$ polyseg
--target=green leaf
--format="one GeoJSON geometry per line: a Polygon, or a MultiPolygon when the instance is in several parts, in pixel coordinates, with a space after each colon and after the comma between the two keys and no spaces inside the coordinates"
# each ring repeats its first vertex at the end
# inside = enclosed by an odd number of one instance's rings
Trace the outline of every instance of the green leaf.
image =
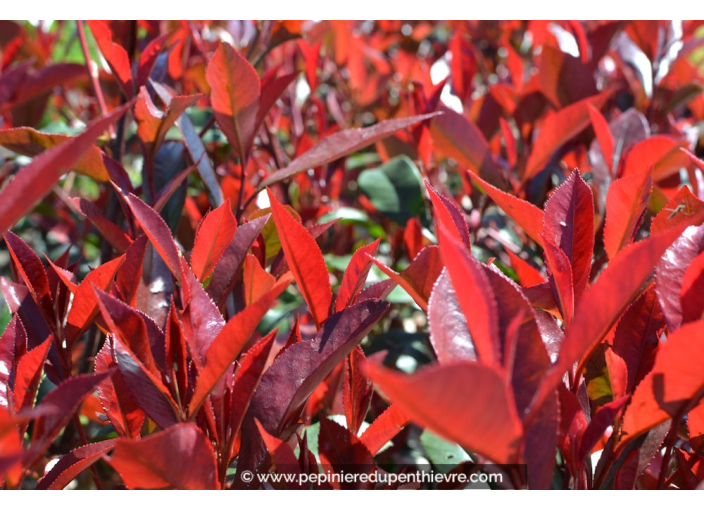
{"type": "Polygon", "coordinates": [[[419,216],[423,209],[424,202],[420,172],[414,163],[406,156],[397,156],[381,166],[376,168],[362,171],[358,179],[358,184],[362,191],[369,199],[379,212],[401,225],[405,225],[410,218],[419,216]]]}
{"type": "Polygon", "coordinates": [[[421,444],[431,462],[442,472],[446,473],[459,464],[463,462],[472,460],[465,450],[460,446],[455,443],[446,440],[426,429],[422,433],[420,437],[421,444]]]}

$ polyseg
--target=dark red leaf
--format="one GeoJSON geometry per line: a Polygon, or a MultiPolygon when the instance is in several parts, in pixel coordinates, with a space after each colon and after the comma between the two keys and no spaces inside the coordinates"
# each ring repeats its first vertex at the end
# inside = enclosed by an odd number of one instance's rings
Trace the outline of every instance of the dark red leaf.
{"type": "Polygon", "coordinates": [[[116,225],[105,217],[100,209],[93,203],[83,198],[78,197],[70,199],[78,211],[87,218],[118,253],[123,254],[132,243],[132,239],[116,225]]]}
{"type": "Polygon", "coordinates": [[[62,457],[42,479],[37,483],[36,490],[61,490],[82,472],[91,466],[106,454],[113,449],[117,439],[110,439],[76,448],[62,457]]]}
{"type": "Polygon", "coordinates": [[[436,112],[412,117],[382,121],[371,127],[345,130],[329,136],[320,141],[310,149],[290,163],[287,167],[277,170],[266,178],[257,186],[256,191],[260,191],[267,187],[287,179],[301,172],[324,165],[342,157],[371,145],[387,137],[400,130],[438,115],[436,112]]]}
{"type": "Polygon", "coordinates": [[[443,225],[447,232],[454,236],[466,247],[470,249],[470,241],[468,229],[462,211],[454,202],[440,194],[433,188],[426,179],[425,184],[433,204],[434,213],[436,221],[443,225]]]}
{"type": "Polygon", "coordinates": [[[347,423],[347,427],[353,434],[357,434],[365,418],[370,405],[373,392],[373,387],[371,381],[367,378],[365,366],[367,362],[362,348],[357,345],[350,355],[346,358],[345,362],[342,397],[347,423]]]}

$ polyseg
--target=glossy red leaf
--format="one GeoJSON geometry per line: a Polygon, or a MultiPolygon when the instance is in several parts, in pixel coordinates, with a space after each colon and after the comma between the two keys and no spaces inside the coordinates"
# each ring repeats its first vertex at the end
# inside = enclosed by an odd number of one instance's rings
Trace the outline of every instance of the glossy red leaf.
{"type": "Polygon", "coordinates": [[[468,249],[449,235],[441,224],[438,231],[441,252],[461,309],[464,314],[474,346],[479,359],[484,365],[496,367],[502,364],[499,342],[498,317],[497,304],[493,291],[481,264],[474,259],[468,249]]]}
{"type": "Polygon", "coordinates": [[[261,320],[276,299],[290,283],[292,279],[290,276],[284,276],[277,281],[276,285],[255,303],[247,307],[229,320],[214,340],[206,352],[202,370],[198,376],[194,393],[189,406],[189,414],[194,416],[207,396],[213,389],[234,361],[253,333],[261,320]]]}
{"type": "Polygon", "coordinates": [[[51,319],[54,315],[53,310],[53,300],[46,272],[40,259],[26,243],[12,232],[5,233],[4,238],[13,261],[21,279],[29,290],[32,297],[44,314],[45,318],[51,319]]]}
{"type": "Polygon", "coordinates": [[[397,404],[391,404],[382,414],[377,417],[363,433],[360,437],[361,441],[372,455],[375,455],[386,443],[390,441],[409,423],[410,419],[406,413],[397,404]]]}
{"type": "MultiPolygon", "coordinates": [[[[319,385],[330,373],[354,348],[381,318],[389,308],[388,303],[376,301],[364,301],[332,316],[323,325],[313,340],[294,344],[278,357],[262,378],[253,397],[242,427],[243,434],[252,437],[256,418],[268,432],[286,441],[292,432],[291,426],[295,426],[299,415],[305,403],[319,385]]],[[[263,460],[263,444],[256,442],[243,442],[238,465],[238,470],[258,467],[263,460]]]]}
{"type": "Polygon", "coordinates": [[[197,231],[193,249],[191,253],[191,268],[199,282],[205,282],[212,272],[225,251],[232,241],[237,231],[237,223],[232,213],[229,200],[223,204],[207,214],[199,226],[197,231]]]}
{"type": "Polygon", "coordinates": [[[113,350],[117,365],[126,385],[134,400],[145,413],[160,427],[165,429],[180,421],[180,411],[177,404],[171,396],[169,391],[159,378],[146,369],[144,365],[119,338],[113,338],[113,350]]]}
{"type": "Polygon", "coordinates": [[[575,291],[571,264],[569,259],[562,249],[545,238],[543,242],[543,247],[545,251],[545,266],[548,273],[550,287],[561,312],[563,321],[567,327],[570,325],[574,316],[575,300],[575,291]]]}
{"type": "Polygon", "coordinates": [[[684,323],[698,320],[704,318],[704,253],[700,253],[697,257],[694,258],[684,274],[682,280],[681,300],[682,310],[682,319],[684,323]]]}
{"type": "Polygon", "coordinates": [[[147,83],[153,68],[158,58],[166,48],[167,42],[172,35],[167,33],[152,39],[142,52],[139,59],[135,78],[135,82],[137,89],[147,83]]]}
{"type": "Polygon", "coordinates": [[[578,303],[589,281],[594,243],[594,206],[592,193],[590,188],[582,178],[578,170],[575,170],[566,181],[553,194],[545,206],[543,234],[548,241],[553,243],[563,251],[570,263],[573,281],[574,303],[578,303]]]}
{"type": "Polygon", "coordinates": [[[575,317],[563,340],[557,362],[547,373],[535,402],[539,403],[555,386],[561,379],[564,372],[571,369],[573,364],[581,358],[583,364],[593,349],[606,335],[627,307],[640,293],[643,284],[652,272],[653,268],[664,252],[684,230],[684,225],[651,237],[645,240],[622,249],[601,274],[596,283],[587,290],[576,309],[575,317]]]}
{"type": "Polygon", "coordinates": [[[616,328],[613,341],[613,351],[624,360],[627,368],[627,391],[630,395],[640,382],[652,369],[659,344],[659,338],[665,326],[665,319],[654,289],[650,288],[627,309],[616,328]]]}
{"type": "Polygon", "coordinates": [[[375,241],[356,250],[349,262],[342,279],[335,302],[335,312],[339,312],[354,303],[357,296],[363,288],[372,265],[372,261],[370,257],[376,256],[379,244],[381,240],[380,238],[375,241]]]}
{"type": "Polygon", "coordinates": [[[211,490],[219,488],[215,453],[209,440],[194,423],[176,425],[164,431],[149,436],[143,439],[120,439],[116,441],[114,454],[109,460],[110,465],[118,472],[128,489],[170,489],[193,490],[211,490]]]}
{"type": "Polygon", "coordinates": [[[700,253],[704,252],[704,226],[691,226],[684,230],[683,234],[666,250],[656,267],[655,276],[656,285],[655,289],[669,328],[673,332],[682,324],[682,303],[681,299],[682,289],[682,283],[685,273],[692,262],[700,253]]]}
{"type": "Polygon", "coordinates": [[[704,447],[704,402],[701,402],[687,413],[687,426],[689,434],[689,442],[693,449],[699,453],[700,453],[704,447]]]}
{"type": "Polygon", "coordinates": [[[21,169],[15,177],[3,189],[0,193],[0,233],[4,233],[18,220],[33,208],[40,199],[45,196],[62,175],[76,165],[92,146],[94,142],[104,131],[130,108],[132,104],[128,103],[115,109],[108,115],[89,124],[84,132],[68,141],[44,152],[38,156],[29,164],[21,169]]]}
{"type": "Polygon", "coordinates": [[[9,409],[11,405],[10,398],[10,388],[15,376],[15,360],[21,356],[26,348],[26,333],[21,320],[18,315],[14,315],[11,320],[7,325],[4,332],[0,336],[0,409],[9,409]]]}
{"type": "Polygon", "coordinates": [[[269,291],[276,282],[276,278],[271,274],[262,268],[257,258],[251,254],[247,254],[245,261],[243,272],[244,298],[246,307],[252,304],[269,291]]]}
{"type": "Polygon", "coordinates": [[[326,265],[321,252],[315,240],[302,225],[295,220],[289,213],[276,199],[269,189],[268,191],[272,214],[286,259],[318,328],[329,315],[332,301],[332,293],[326,265]]]}
{"type": "Polygon", "coordinates": [[[594,414],[581,439],[578,456],[579,462],[584,462],[593,449],[602,438],[607,428],[612,425],[617,416],[628,401],[630,397],[626,395],[618,399],[604,405],[594,414]]]}
{"type": "Polygon", "coordinates": [[[41,478],[37,484],[36,490],[60,490],[65,487],[83,471],[91,466],[114,448],[117,439],[110,439],[76,448],[61,458],[44,477],[41,478]]]}
{"type": "Polygon", "coordinates": [[[543,231],[543,219],[544,215],[542,210],[534,205],[511,194],[502,191],[476,176],[471,173],[468,173],[470,179],[477,185],[516,223],[524,230],[526,234],[540,245],[542,242],[540,235],[543,231]]]}
{"type": "Polygon", "coordinates": [[[545,119],[536,138],[533,143],[522,178],[524,182],[538,174],[548,163],[556,151],[586,128],[590,123],[589,105],[600,109],[612,91],[608,90],[598,95],[583,99],[560,110],[555,114],[545,119]]]}
{"type": "Polygon", "coordinates": [[[469,234],[463,213],[457,205],[449,199],[438,193],[430,184],[426,179],[425,184],[433,204],[434,216],[437,222],[443,225],[447,232],[456,237],[467,249],[471,248],[469,234]]]}
{"type": "Polygon", "coordinates": [[[13,387],[14,393],[15,408],[14,411],[18,412],[24,409],[29,409],[33,407],[38,388],[42,377],[44,364],[46,360],[48,352],[52,344],[52,338],[48,338],[41,344],[27,352],[17,360],[16,365],[15,378],[13,387]]]}
{"type": "Polygon", "coordinates": [[[181,280],[179,256],[179,251],[174,242],[169,228],[161,216],[140,199],[131,193],[127,193],[123,198],[130,208],[132,212],[143,228],[145,233],[176,279],[181,280]]]}
{"type": "Polygon", "coordinates": [[[101,21],[93,20],[89,20],[87,23],[101,52],[105,58],[112,72],[116,77],[126,97],[131,98],[134,94],[130,61],[126,49],[113,41],[112,33],[109,27],[101,21]]]}
{"type": "Polygon", "coordinates": [[[208,63],[206,74],[206,78],[211,88],[211,102],[217,122],[230,143],[239,153],[240,158],[245,159],[249,147],[245,144],[254,129],[255,117],[257,112],[260,93],[260,79],[254,67],[235,49],[229,43],[221,43],[208,63]]]}
{"type": "Polygon", "coordinates": [[[466,318],[461,308],[455,291],[446,268],[444,267],[434,286],[428,304],[428,327],[432,346],[438,361],[443,364],[461,360],[476,361],[476,352],[469,331],[466,318]]]}
{"type": "Polygon", "coordinates": [[[247,253],[257,238],[262,229],[267,222],[270,216],[266,215],[246,223],[238,228],[233,239],[223,253],[223,254],[212,272],[212,276],[207,287],[207,292],[216,303],[221,306],[223,300],[231,290],[235,283],[240,268],[244,262],[247,253]]]}
{"type": "Polygon", "coordinates": [[[380,367],[370,367],[371,377],[389,399],[398,406],[417,424],[430,429],[444,437],[461,445],[469,450],[480,454],[497,463],[509,463],[519,458],[519,445],[523,430],[515,409],[514,399],[501,374],[488,366],[467,362],[458,362],[455,364],[429,367],[410,376],[402,375],[380,367]],[[471,397],[467,398],[468,389],[475,389],[471,397]]]}
{"type": "Polygon", "coordinates": [[[606,217],[604,229],[604,246],[607,254],[611,260],[620,249],[631,243],[641,223],[650,198],[652,183],[651,168],[647,168],[641,172],[619,179],[611,183],[606,200],[606,217]]]}
{"type": "Polygon", "coordinates": [[[704,386],[704,377],[699,369],[704,355],[704,320],[686,324],[668,336],[667,340],[658,350],[653,368],[638,386],[633,394],[631,403],[626,410],[623,419],[623,430],[622,445],[672,417],[680,417],[694,404],[692,400],[704,386]]]}
{"type": "MultiPolygon", "coordinates": [[[[138,437],[146,414],[137,404],[131,394],[122,375],[119,371],[111,371],[111,376],[98,384],[98,397],[105,413],[113,427],[120,436],[138,437]]],[[[96,374],[106,372],[113,367],[117,367],[117,363],[113,360],[111,347],[106,343],[95,357],[94,364],[96,374]]]]}
{"type": "MultiPolygon", "coordinates": [[[[427,246],[420,252],[407,268],[400,273],[397,273],[378,260],[373,258],[373,262],[394,282],[399,285],[411,296],[421,309],[427,310],[428,304],[428,300],[432,292],[433,286],[437,280],[443,267],[442,257],[438,246],[427,246]]],[[[361,301],[363,296],[366,297],[363,291],[358,301],[361,301]]],[[[384,291],[389,291],[393,289],[384,289],[384,291]]]]}
{"type": "Polygon", "coordinates": [[[97,298],[93,289],[93,285],[106,293],[110,287],[117,272],[125,260],[124,255],[107,262],[91,271],[75,290],[71,308],[68,315],[65,329],[67,345],[71,346],[91,325],[98,311],[97,304],[97,298]]]}
{"type": "Polygon", "coordinates": [[[331,135],[318,142],[309,150],[292,161],[287,167],[277,170],[266,178],[257,186],[256,191],[260,191],[267,187],[287,179],[301,172],[324,165],[375,143],[389,136],[398,131],[438,115],[437,113],[432,113],[410,117],[382,121],[370,127],[345,130],[331,135]]]}

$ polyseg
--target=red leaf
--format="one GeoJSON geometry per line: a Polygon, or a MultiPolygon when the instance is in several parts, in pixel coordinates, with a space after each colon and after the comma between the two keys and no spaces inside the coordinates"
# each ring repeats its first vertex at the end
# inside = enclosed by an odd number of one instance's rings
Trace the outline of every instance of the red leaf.
{"type": "Polygon", "coordinates": [[[140,222],[145,233],[176,279],[181,280],[180,264],[179,260],[180,256],[177,248],[171,235],[171,231],[161,216],[140,199],[131,193],[123,194],[123,198],[130,208],[136,219],[140,222]]]}
{"type": "Polygon", "coordinates": [[[10,389],[11,383],[15,377],[15,360],[21,356],[26,348],[26,333],[19,315],[15,314],[0,337],[0,410],[4,409],[7,410],[11,407],[15,409],[14,405],[10,401],[10,389]]]}
{"type": "Polygon", "coordinates": [[[373,242],[356,250],[351,259],[346,269],[341,282],[335,302],[335,312],[339,312],[354,303],[357,296],[364,286],[367,276],[372,265],[371,257],[375,257],[381,239],[380,238],[373,242]]]}
{"type": "Polygon", "coordinates": [[[50,320],[54,317],[53,302],[52,296],[46,272],[40,259],[28,245],[20,238],[11,232],[7,232],[4,237],[6,243],[16,269],[33,298],[42,311],[46,319],[50,320]]]}
{"type": "Polygon", "coordinates": [[[668,326],[671,331],[677,330],[682,323],[682,283],[685,273],[697,256],[704,251],[704,226],[695,227],[687,227],[683,233],[665,252],[656,267],[656,285],[655,290],[664,313],[668,326]]]}
{"type": "Polygon", "coordinates": [[[628,305],[640,294],[643,283],[651,274],[653,268],[664,252],[683,231],[683,225],[622,249],[601,274],[598,280],[585,293],[576,310],[574,321],[567,331],[556,364],[546,375],[534,403],[538,403],[552,391],[567,370],[571,370],[573,364],[581,358],[582,365],[596,345],[602,340],[619,318],[628,305]]]}
{"type": "Polygon", "coordinates": [[[704,202],[693,195],[688,186],[682,186],[667,204],[657,215],[653,220],[651,227],[651,234],[657,233],[673,227],[683,222],[688,221],[691,216],[698,213],[704,209],[704,202]]]}
{"type": "MultiPolygon", "coordinates": [[[[342,360],[346,357],[388,310],[389,304],[377,301],[364,301],[332,316],[323,325],[314,339],[297,343],[288,348],[265,373],[256,390],[243,424],[242,432],[244,437],[254,437],[255,419],[259,420],[266,431],[286,441],[293,431],[291,426],[296,424],[299,415],[305,403],[317,387],[342,360]]],[[[265,450],[263,443],[247,441],[242,443],[238,468],[256,470],[264,459],[265,450]]]]}
{"type": "MultiPolygon", "coordinates": [[[[39,132],[32,128],[23,127],[19,128],[0,130],[0,145],[15,153],[30,157],[37,156],[45,151],[75,138],[71,136],[39,132]]],[[[86,154],[75,165],[75,171],[99,181],[107,181],[110,177],[102,158],[100,148],[91,145],[86,154]]]]}
{"type": "Polygon", "coordinates": [[[593,127],[602,152],[603,158],[611,175],[615,174],[615,169],[613,168],[614,160],[614,140],[609,125],[603,115],[594,106],[590,104],[588,108],[591,121],[593,127]]]}
{"type": "Polygon", "coordinates": [[[153,68],[158,58],[166,47],[166,43],[172,34],[167,33],[153,39],[149,43],[142,52],[139,59],[137,72],[135,80],[137,89],[147,83],[153,68]]]}
{"type": "Polygon", "coordinates": [[[44,415],[35,420],[32,436],[32,445],[25,458],[25,465],[30,466],[43,454],[45,450],[71,419],[81,403],[94,389],[104,379],[109,376],[108,372],[95,375],[77,375],[63,382],[42,399],[41,407],[53,409],[51,414],[44,415]]]}
{"type": "Polygon", "coordinates": [[[245,305],[248,306],[252,304],[269,291],[276,282],[276,278],[264,269],[261,266],[257,258],[253,255],[248,253],[245,261],[243,273],[244,295],[245,305]]]}
{"type": "Polygon", "coordinates": [[[606,200],[606,219],[604,229],[604,245],[608,256],[611,260],[620,249],[631,243],[641,223],[650,198],[652,186],[651,168],[647,168],[641,172],[617,180],[611,183],[606,200]]]}
{"type": "Polygon", "coordinates": [[[315,240],[301,224],[296,221],[276,199],[269,189],[268,191],[273,217],[286,259],[318,328],[329,315],[332,301],[332,291],[330,285],[327,268],[321,252],[315,240]]]}
{"type": "Polygon", "coordinates": [[[591,190],[581,177],[579,171],[575,170],[570,176],[567,181],[560,186],[546,203],[544,217],[544,234],[546,239],[561,249],[568,258],[572,271],[574,302],[577,305],[589,281],[594,241],[594,204],[591,190]]]}
{"type": "Polygon", "coordinates": [[[690,158],[681,150],[686,144],[664,135],[656,135],[640,142],[631,148],[626,155],[621,176],[625,177],[637,174],[648,168],[653,167],[652,174],[653,182],[659,182],[673,175],[678,174],[681,168],[690,166],[690,158]]]}
{"type": "Polygon", "coordinates": [[[614,335],[613,344],[613,351],[624,360],[627,368],[627,393],[631,394],[637,385],[653,367],[661,333],[665,326],[664,316],[654,291],[651,287],[628,308],[619,322],[614,335]]]}
{"type": "Polygon", "coordinates": [[[189,406],[189,415],[195,415],[207,396],[232,364],[275,300],[291,282],[290,276],[284,276],[277,281],[276,285],[254,304],[247,307],[229,320],[207,350],[202,370],[198,376],[195,391],[189,406]]]}
{"type": "Polygon", "coordinates": [[[467,362],[460,362],[450,365],[428,367],[410,376],[398,374],[380,367],[370,366],[371,376],[393,403],[398,406],[418,425],[427,428],[452,441],[497,463],[515,462],[519,457],[519,444],[523,431],[514,406],[513,397],[501,374],[488,366],[467,362]],[[475,389],[471,398],[466,398],[469,389],[475,389]]]}
{"type": "Polygon", "coordinates": [[[704,360],[704,320],[686,324],[668,336],[667,341],[660,346],[652,371],[640,383],[633,394],[632,401],[626,410],[623,419],[623,436],[621,440],[622,445],[672,417],[681,417],[694,402],[692,400],[704,386],[704,378],[699,368],[704,360]]]}
{"type": "Polygon", "coordinates": [[[488,279],[483,270],[483,266],[472,257],[468,249],[451,237],[441,225],[438,231],[442,256],[460,306],[464,314],[475,349],[480,361],[487,366],[497,367],[501,365],[500,348],[498,344],[499,340],[497,303],[488,279]]]}
{"type": "Polygon", "coordinates": [[[203,433],[195,424],[187,423],[173,426],[162,432],[151,435],[143,439],[120,439],[116,441],[114,454],[109,461],[112,467],[118,472],[129,489],[161,489],[206,490],[218,489],[216,458],[211,443],[203,433]]]}
{"type": "Polygon", "coordinates": [[[485,192],[495,203],[535,241],[541,246],[542,240],[540,236],[543,230],[543,219],[544,215],[542,210],[530,203],[498,189],[471,173],[468,173],[469,178],[485,192]]]}
{"type": "Polygon", "coordinates": [[[439,363],[443,364],[461,360],[476,361],[476,354],[465,316],[459,304],[456,293],[446,268],[444,267],[434,286],[428,304],[428,325],[430,340],[439,363]]]}
{"type": "Polygon", "coordinates": [[[329,136],[316,143],[313,147],[290,163],[287,167],[277,170],[261,182],[256,188],[256,192],[260,191],[267,187],[287,179],[301,172],[324,165],[342,157],[371,145],[405,128],[438,115],[438,113],[432,113],[405,118],[382,121],[370,127],[345,130],[329,136]]]}
{"type": "Polygon", "coordinates": [[[48,352],[52,344],[52,338],[47,338],[44,342],[26,353],[17,360],[14,385],[13,384],[15,407],[14,411],[18,412],[24,409],[29,409],[33,407],[48,352]]]}
{"type": "MultiPolygon", "coordinates": [[[[414,300],[423,310],[427,310],[429,298],[434,284],[442,271],[443,265],[441,254],[438,246],[428,246],[421,250],[421,251],[406,269],[399,274],[394,271],[381,262],[376,259],[372,259],[377,266],[396,283],[402,287],[414,300]]],[[[363,292],[357,301],[362,301],[363,292]]],[[[384,289],[390,291],[391,289],[384,289]]]]}
{"type": "Polygon", "coordinates": [[[101,21],[93,20],[89,20],[87,23],[104,57],[113,73],[116,77],[126,97],[131,98],[134,94],[134,90],[132,81],[131,66],[127,52],[122,46],[112,41],[112,33],[109,27],[101,21]]]}
{"type": "Polygon", "coordinates": [[[696,258],[694,258],[684,274],[682,280],[681,300],[682,306],[682,319],[684,323],[698,320],[704,318],[704,292],[701,291],[704,287],[704,253],[700,253],[696,258]]]}
{"type": "Polygon", "coordinates": [[[545,283],[545,279],[542,275],[539,270],[535,268],[525,260],[518,255],[513,253],[510,249],[505,249],[506,253],[511,261],[511,267],[516,273],[520,282],[523,287],[529,287],[545,283]]]}
{"type": "Polygon", "coordinates": [[[113,449],[117,439],[111,439],[90,444],[76,448],[61,458],[44,477],[39,480],[35,489],[38,490],[61,490],[82,472],[91,466],[103,457],[103,455],[113,449]]]}
{"type": "Polygon", "coordinates": [[[562,314],[562,319],[567,327],[571,324],[574,314],[575,302],[573,276],[569,258],[561,249],[546,238],[543,242],[543,247],[545,251],[545,266],[548,273],[549,283],[562,314]]]}
{"type": "Polygon", "coordinates": [[[257,112],[260,93],[260,79],[255,69],[240,53],[227,43],[221,43],[218,47],[208,64],[206,72],[206,78],[211,88],[211,102],[216,120],[230,143],[237,151],[241,159],[246,159],[246,154],[249,148],[246,143],[254,129],[255,117],[257,112]]]}
{"type": "Polygon", "coordinates": [[[205,282],[212,272],[225,251],[235,236],[237,229],[237,223],[232,213],[228,199],[224,204],[207,214],[198,228],[193,249],[191,253],[191,267],[199,282],[205,282]]]}
{"type": "Polygon", "coordinates": [[[456,204],[436,191],[426,179],[425,184],[430,196],[433,206],[435,220],[445,228],[447,232],[457,238],[466,248],[470,249],[470,239],[468,229],[462,212],[456,204]]]}
{"type": "Polygon", "coordinates": [[[91,325],[98,311],[97,306],[97,300],[93,286],[107,292],[110,287],[117,272],[122,265],[125,259],[124,255],[105,263],[91,271],[76,289],[65,328],[67,344],[70,348],[73,344],[91,325]]]}
{"type": "Polygon", "coordinates": [[[34,158],[32,162],[21,169],[15,177],[4,188],[0,194],[0,233],[3,233],[35,206],[37,202],[49,192],[52,187],[65,172],[75,166],[92,146],[94,142],[103,132],[132,106],[131,102],[114,110],[108,115],[91,123],[83,133],[60,145],[46,151],[34,158]]]}
{"type": "MultiPolygon", "coordinates": [[[[267,432],[258,420],[254,419],[259,433],[270,455],[277,472],[278,473],[288,475],[300,475],[301,471],[298,461],[295,456],[294,452],[288,444],[267,432]]],[[[300,476],[295,476],[290,482],[286,477],[281,480],[285,483],[286,489],[302,489],[299,483],[300,476]]]]}
{"type": "Polygon", "coordinates": [[[687,413],[687,425],[689,433],[689,442],[693,449],[699,453],[700,453],[704,447],[704,402],[701,402],[687,413]]]}
{"type": "Polygon", "coordinates": [[[538,174],[548,163],[554,154],[561,146],[584,130],[590,123],[589,105],[600,108],[611,94],[612,90],[606,90],[600,94],[584,99],[562,109],[552,116],[546,118],[542,125],[538,134],[532,145],[531,153],[528,158],[522,178],[524,182],[538,174]]]}
{"type": "Polygon", "coordinates": [[[246,223],[238,228],[233,239],[223,253],[214,270],[206,291],[216,303],[221,307],[224,299],[232,289],[236,282],[239,270],[245,259],[247,253],[258,236],[262,229],[269,219],[269,214],[246,223]]]}
{"type": "Polygon", "coordinates": [[[502,185],[503,181],[502,175],[503,171],[494,158],[489,145],[482,133],[475,124],[460,114],[445,108],[442,115],[434,119],[430,124],[430,132],[437,151],[455,160],[462,165],[470,169],[472,173],[495,185],[502,185]]]}
{"type": "Polygon", "coordinates": [[[357,434],[365,418],[370,405],[373,392],[373,387],[366,375],[366,371],[365,366],[367,362],[361,347],[356,346],[345,361],[342,397],[347,423],[347,427],[352,434],[357,434]]]}
{"type": "Polygon", "coordinates": [[[579,463],[584,462],[593,449],[602,437],[607,428],[612,425],[616,417],[624,406],[628,401],[630,397],[626,395],[616,400],[608,403],[602,406],[595,414],[583,434],[580,444],[578,458],[579,463]]]}
{"type": "MultiPolygon", "coordinates": [[[[138,437],[146,414],[138,405],[132,396],[123,375],[118,371],[112,371],[111,376],[98,384],[98,397],[105,413],[116,432],[121,436],[138,437]]],[[[95,357],[94,364],[96,374],[108,372],[110,368],[118,366],[112,358],[110,346],[107,342],[95,357]]]]}
{"type": "Polygon", "coordinates": [[[84,215],[96,228],[100,233],[118,253],[123,254],[132,243],[132,239],[116,225],[105,217],[100,209],[91,202],[83,198],[78,197],[70,199],[80,214],[84,215]]]}
{"type": "Polygon", "coordinates": [[[243,355],[235,376],[232,393],[230,423],[231,435],[236,435],[239,431],[255,390],[265,370],[270,353],[276,337],[276,331],[274,331],[258,342],[243,355]]]}
{"type": "Polygon", "coordinates": [[[396,404],[391,404],[382,414],[378,416],[364,432],[360,439],[372,455],[375,455],[383,446],[400,432],[408,423],[410,419],[406,413],[396,404]]]}

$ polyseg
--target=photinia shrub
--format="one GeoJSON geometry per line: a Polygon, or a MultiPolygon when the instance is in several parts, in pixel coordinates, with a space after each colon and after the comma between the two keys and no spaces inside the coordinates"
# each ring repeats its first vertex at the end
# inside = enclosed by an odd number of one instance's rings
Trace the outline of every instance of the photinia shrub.
{"type": "Polygon", "coordinates": [[[704,484],[704,141],[699,133],[704,114],[701,22],[640,21],[358,22],[336,21],[91,21],[39,23],[1,21],[0,26],[0,266],[0,482],[4,489],[120,488],[139,489],[416,489],[420,484],[336,479],[310,484],[298,475],[399,472],[425,461],[446,474],[496,469],[507,475],[493,489],[701,488],[704,484]],[[297,475],[289,478],[261,478],[268,473],[297,475]]]}

